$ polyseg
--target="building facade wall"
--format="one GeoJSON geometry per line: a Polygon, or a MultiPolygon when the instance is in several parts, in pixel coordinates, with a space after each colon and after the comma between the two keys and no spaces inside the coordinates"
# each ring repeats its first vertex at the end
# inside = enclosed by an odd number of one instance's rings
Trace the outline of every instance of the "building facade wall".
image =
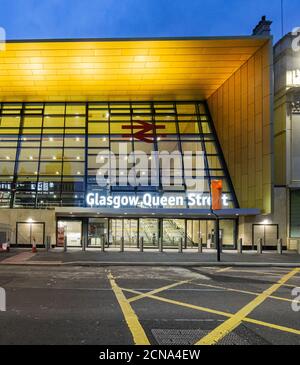
{"type": "Polygon", "coordinates": [[[0,230],[6,233],[6,237],[14,245],[17,241],[17,223],[31,222],[36,223],[44,223],[45,227],[45,242],[47,237],[51,237],[51,243],[55,245],[56,237],[56,226],[55,211],[48,209],[1,209],[0,212],[0,223],[1,221],[0,230]]]}
{"type": "Polygon", "coordinates": [[[300,224],[300,216],[297,217],[299,203],[297,202],[300,186],[300,114],[299,105],[300,95],[299,91],[300,83],[299,71],[300,73],[299,52],[294,51],[292,47],[293,38],[293,34],[287,34],[274,46],[274,134],[274,143],[275,149],[274,153],[275,185],[275,203],[281,204],[281,209],[286,209],[286,229],[287,245],[289,249],[293,250],[297,249],[297,245],[300,238],[298,233],[300,224]],[[276,192],[279,187],[285,190],[285,200],[280,198],[276,192]]]}
{"type": "Polygon", "coordinates": [[[241,208],[260,208],[263,214],[271,214],[272,202],[272,160],[273,156],[272,139],[272,114],[271,110],[272,94],[271,82],[272,58],[270,50],[271,44],[268,42],[260,49],[208,99],[208,103],[221,145],[241,208]]]}

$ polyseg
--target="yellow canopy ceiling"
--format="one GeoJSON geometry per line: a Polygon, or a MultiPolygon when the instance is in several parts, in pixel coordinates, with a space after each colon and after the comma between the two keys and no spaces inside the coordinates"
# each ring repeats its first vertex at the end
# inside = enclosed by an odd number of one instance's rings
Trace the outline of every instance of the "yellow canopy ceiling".
{"type": "Polygon", "coordinates": [[[111,40],[31,41],[7,42],[5,51],[0,51],[0,101],[69,101],[102,100],[176,100],[206,99],[246,61],[261,47],[266,43],[269,39],[252,37],[238,38],[226,38],[139,40],[111,40]]]}

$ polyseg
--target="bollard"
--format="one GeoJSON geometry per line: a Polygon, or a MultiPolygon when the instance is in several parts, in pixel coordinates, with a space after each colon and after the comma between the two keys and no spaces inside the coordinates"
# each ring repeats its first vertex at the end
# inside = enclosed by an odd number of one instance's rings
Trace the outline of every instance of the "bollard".
{"type": "Polygon", "coordinates": [[[49,251],[50,250],[51,242],[51,238],[52,237],[48,236],[46,238],[46,251],[49,251]]]}
{"type": "Polygon", "coordinates": [[[298,246],[297,249],[299,255],[300,253],[300,240],[297,241],[298,246]]]}
{"type": "Polygon", "coordinates": [[[257,242],[257,252],[258,254],[262,254],[262,249],[263,239],[261,238],[259,238],[257,242]]]}
{"type": "Polygon", "coordinates": [[[277,244],[277,252],[278,254],[282,254],[283,252],[283,247],[282,238],[279,238],[277,244]]]}
{"type": "Polygon", "coordinates": [[[64,240],[64,252],[68,251],[67,250],[67,238],[65,235],[64,240]]]}
{"type": "Polygon", "coordinates": [[[182,236],[179,240],[178,245],[178,252],[181,253],[183,252],[183,239],[182,236]]]}
{"type": "Polygon", "coordinates": [[[243,252],[243,240],[241,237],[238,241],[238,253],[242,254],[243,252]]]}
{"type": "Polygon", "coordinates": [[[161,237],[160,236],[158,243],[159,241],[159,252],[163,252],[163,242],[161,237]]]}
{"type": "Polygon", "coordinates": [[[198,243],[198,253],[202,253],[203,251],[203,241],[202,237],[201,237],[198,243]]]}
{"type": "Polygon", "coordinates": [[[104,237],[101,237],[101,251],[104,252],[105,252],[105,242],[104,237]]]}
{"type": "Polygon", "coordinates": [[[144,250],[144,237],[141,237],[140,240],[140,246],[139,249],[140,247],[140,252],[143,252],[144,250]]]}
{"type": "Polygon", "coordinates": [[[121,238],[120,247],[120,252],[124,252],[124,237],[121,238]]]}

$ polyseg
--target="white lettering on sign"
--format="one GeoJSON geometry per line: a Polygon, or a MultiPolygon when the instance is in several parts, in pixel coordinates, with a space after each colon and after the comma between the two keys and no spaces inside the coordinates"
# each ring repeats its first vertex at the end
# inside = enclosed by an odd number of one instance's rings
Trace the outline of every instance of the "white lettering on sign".
{"type": "MultiPolygon", "coordinates": [[[[86,199],[87,205],[91,207],[111,207],[117,209],[124,207],[158,208],[159,207],[177,207],[184,206],[185,200],[185,196],[157,196],[147,193],[142,196],[118,195],[110,196],[112,195],[106,196],[101,195],[98,193],[92,193],[87,194],[86,199]]],[[[187,195],[187,202],[190,207],[209,207],[211,204],[211,198],[209,195],[197,194],[193,193],[187,195]]],[[[229,206],[227,194],[222,194],[222,204],[224,208],[229,206]]]]}

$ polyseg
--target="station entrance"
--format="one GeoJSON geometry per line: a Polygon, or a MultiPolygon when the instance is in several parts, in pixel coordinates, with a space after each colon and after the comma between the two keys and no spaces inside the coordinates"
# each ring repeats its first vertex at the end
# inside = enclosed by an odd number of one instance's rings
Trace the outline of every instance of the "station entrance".
{"type": "MultiPolygon", "coordinates": [[[[142,239],[144,248],[154,249],[159,247],[161,241],[163,246],[166,249],[178,248],[180,241],[183,245],[183,249],[197,248],[201,241],[204,248],[215,249],[215,219],[196,219],[174,218],[108,218],[104,217],[80,218],[57,218],[57,247],[70,247],[101,248],[103,243],[106,248],[118,249],[124,241],[124,248],[134,248],[138,249],[142,239]]],[[[219,236],[222,247],[228,249],[236,249],[237,223],[236,219],[219,219],[219,236]]]]}

